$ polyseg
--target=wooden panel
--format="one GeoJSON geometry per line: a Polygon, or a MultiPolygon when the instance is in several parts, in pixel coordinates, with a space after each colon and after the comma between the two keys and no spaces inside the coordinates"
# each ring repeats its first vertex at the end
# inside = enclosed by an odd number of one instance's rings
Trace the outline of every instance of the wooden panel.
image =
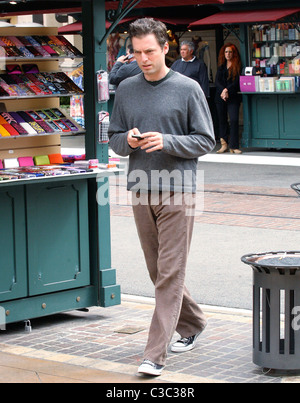
{"type": "MultiPolygon", "coordinates": [[[[23,111],[43,109],[54,108],[59,107],[60,103],[59,98],[57,97],[47,97],[43,98],[21,99],[6,100],[1,102],[1,97],[0,100],[0,105],[3,104],[5,105],[5,111],[10,112],[23,111]]],[[[3,108],[0,110],[4,110],[3,108]]]]}
{"type": "Polygon", "coordinates": [[[35,295],[64,290],[89,285],[90,281],[89,248],[88,207],[87,181],[71,181],[52,184],[29,185],[27,191],[28,250],[29,282],[30,295],[35,295]]]}
{"type": "Polygon", "coordinates": [[[36,60],[32,58],[30,60],[26,59],[25,61],[15,60],[10,61],[12,60],[6,59],[3,64],[3,60],[1,61],[0,66],[0,73],[3,74],[6,72],[6,64],[17,64],[21,66],[24,64],[37,64],[39,65],[39,70],[42,72],[55,72],[59,70],[59,65],[58,61],[54,59],[52,60],[36,60]]]}
{"type": "Polygon", "coordinates": [[[27,269],[26,246],[26,232],[25,221],[24,198],[24,187],[16,187],[14,188],[0,189],[0,202],[1,208],[0,212],[1,232],[0,275],[0,302],[27,296],[27,269]]]}
{"type": "Polygon", "coordinates": [[[58,35],[58,28],[54,27],[7,27],[5,28],[1,28],[0,31],[0,36],[25,36],[30,35],[28,36],[37,35],[58,35]]]}
{"type": "Polygon", "coordinates": [[[44,147],[30,148],[21,149],[9,151],[0,151],[0,158],[1,160],[10,158],[31,157],[32,157],[40,155],[59,154],[61,153],[61,146],[57,145],[57,146],[44,147]]]}
{"type": "Polygon", "coordinates": [[[280,134],[282,139],[299,139],[300,137],[299,131],[300,125],[300,95],[299,94],[295,95],[279,95],[279,106],[280,128],[281,132],[280,134]]]}
{"type": "Polygon", "coordinates": [[[252,128],[252,137],[255,139],[279,139],[279,126],[278,109],[278,105],[277,96],[273,95],[259,95],[252,97],[252,115],[251,117],[253,125],[252,128]]]}
{"type": "Polygon", "coordinates": [[[52,135],[29,136],[21,136],[10,138],[9,137],[0,139],[0,150],[16,149],[21,148],[39,147],[56,145],[60,143],[60,134],[50,134],[52,135]]]}
{"type": "Polygon", "coordinates": [[[27,156],[48,155],[54,153],[61,153],[60,138],[60,134],[52,134],[54,135],[34,136],[22,136],[10,138],[0,138],[0,159],[25,157],[27,156]]]}

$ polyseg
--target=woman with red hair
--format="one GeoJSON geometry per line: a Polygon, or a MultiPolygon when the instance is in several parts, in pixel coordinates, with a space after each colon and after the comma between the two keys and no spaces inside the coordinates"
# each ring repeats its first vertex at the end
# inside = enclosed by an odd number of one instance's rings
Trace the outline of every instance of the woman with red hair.
{"type": "Polygon", "coordinates": [[[235,45],[231,44],[225,44],[222,48],[219,55],[217,75],[216,76],[216,105],[219,123],[219,128],[221,144],[221,149],[216,153],[224,153],[230,149],[230,152],[237,154],[241,153],[239,146],[239,112],[241,101],[241,97],[238,93],[240,89],[241,60],[239,52],[235,45]],[[228,114],[230,119],[230,133],[228,130],[228,114]]]}

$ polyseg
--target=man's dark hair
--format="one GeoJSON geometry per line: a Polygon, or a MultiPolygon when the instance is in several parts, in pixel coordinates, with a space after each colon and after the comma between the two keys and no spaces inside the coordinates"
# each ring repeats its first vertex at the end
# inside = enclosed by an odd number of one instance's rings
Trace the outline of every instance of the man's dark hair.
{"type": "Polygon", "coordinates": [[[154,34],[159,44],[163,48],[166,43],[169,39],[167,32],[167,28],[165,24],[152,18],[145,18],[134,21],[130,26],[130,35],[131,41],[133,37],[140,38],[150,34],[154,34]]]}
{"type": "Polygon", "coordinates": [[[131,55],[132,53],[133,55],[134,51],[132,44],[129,44],[127,47],[127,49],[131,55]]]}

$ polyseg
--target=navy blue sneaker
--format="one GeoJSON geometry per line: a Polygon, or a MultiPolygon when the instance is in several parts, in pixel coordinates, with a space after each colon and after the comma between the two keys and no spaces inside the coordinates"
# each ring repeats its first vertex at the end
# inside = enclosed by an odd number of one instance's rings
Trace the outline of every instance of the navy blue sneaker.
{"type": "Polygon", "coordinates": [[[171,346],[171,351],[175,353],[181,353],[193,350],[195,348],[196,344],[198,338],[202,332],[199,333],[193,336],[186,338],[182,338],[176,342],[171,346]]]}
{"type": "Polygon", "coordinates": [[[147,375],[155,376],[159,376],[161,375],[164,368],[164,366],[160,365],[154,363],[149,360],[144,360],[142,364],[140,366],[138,370],[138,373],[141,373],[147,375]]]}

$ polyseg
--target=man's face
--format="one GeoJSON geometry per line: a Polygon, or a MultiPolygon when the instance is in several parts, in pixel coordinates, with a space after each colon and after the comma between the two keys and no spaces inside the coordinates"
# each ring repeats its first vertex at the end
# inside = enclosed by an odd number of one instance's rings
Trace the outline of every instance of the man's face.
{"type": "Polygon", "coordinates": [[[148,80],[152,81],[161,80],[160,76],[166,67],[165,62],[165,56],[168,52],[169,48],[168,43],[166,43],[163,49],[158,42],[154,34],[150,34],[140,38],[132,37],[132,43],[134,50],[134,54],[137,62],[140,68],[148,80]]]}
{"type": "Polygon", "coordinates": [[[186,61],[188,61],[192,59],[193,57],[193,51],[189,49],[189,46],[187,45],[182,45],[181,48],[181,57],[186,61]]]}

